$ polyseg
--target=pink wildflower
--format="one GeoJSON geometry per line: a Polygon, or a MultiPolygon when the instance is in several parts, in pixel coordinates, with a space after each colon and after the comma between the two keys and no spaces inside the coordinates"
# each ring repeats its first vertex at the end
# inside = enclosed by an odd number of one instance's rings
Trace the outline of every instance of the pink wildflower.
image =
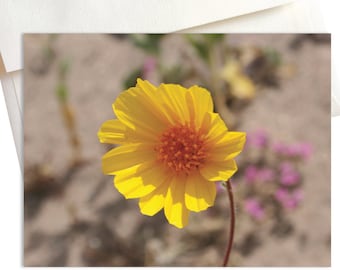
{"type": "Polygon", "coordinates": [[[146,57],[145,63],[144,61],[142,72],[143,76],[141,76],[145,79],[148,79],[152,73],[156,68],[156,59],[152,57],[148,57],[147,59],[146,57]]]}
{"type": "Polygon", "coordinates": [[[283,185],[288,186],[292,186],[297,184],[300,180],[300,176],[299,174],[290,163],[286,162],[285,162],[280,165],[280,183],[283,185]]]}
{"type": "Polygon", "coordinates": [[[312,151],[312,146],[308,143],[301,143],[295,146],[296,151],[298,156],[305,160],[309,159],[312,154],[313,150],[312,151]]]}
{"type": "Polygon", "coordinates": [[[268,168],[264,168],[260,170],[259,169],[257,176],[257,177],[260,181],[265,182],[272,181],[274,179],[275,175],[274,171],[272,169],[268,168]]]}
{"type": "Polygon", "coordinates": [[[252,217],[257,220],[260,220],[264,218],[265,214],[265,212],[263,208],[260,204],[258,200],[254,198],[247,198],[245,202],[245,211],[252,217]]]}
{"type": "Polygon", "coordinates": [[[291,145],[286,145],[282,143],[276,143],[272,145],[272,150],[276,153],[283,156],[291,158],[301,158],[305,160],[309,159],[312,153],[312,146],[308,143],[302,143],[291,145]]]}
{"type": "Polygon", "coordinates": [[[275,174],[273,170],[269,168],[263,168],[261,169],[257,167],[254,165],[249,165],[245,170],[245,179],[248,184],[253,183],[256,181],[266,182],[274,180],[275,174]]]}
{"type": "Polygon", "coordinates": [[[280,188],[276,191],[275,196],[275,197],[277,200],[284,208],[289,209],[294,209],[299,205],[303,198],[303,193],[301,189],[297,189],[292,192],[290,192],[286,189],[284,188],[280,188]]]}
{"type": "Polygon", "coordinates": [[[287,146],[285,144],[281,143],[274,143],[272,147],[273,152],[275,152],[277,154],[281,155],[285,155],[287,151],[287,146]]]}
{"type": "Polygon", "coordinates": [[[247,140],[246,144],[250,145],[248,146],[253,146],[257,148],[261,148],[265,147],[268,143],[268,134],[263,130],[258,130],[254,132],[247,135],[247,140]]]}
{"type": "Polygon", "coordinates": [[[250,165],[246,168],[245,173],[245,178],[247,183],[252,183],[256,181],[257,177],[258,171],[257,167],[253,165],[250,165]]]}

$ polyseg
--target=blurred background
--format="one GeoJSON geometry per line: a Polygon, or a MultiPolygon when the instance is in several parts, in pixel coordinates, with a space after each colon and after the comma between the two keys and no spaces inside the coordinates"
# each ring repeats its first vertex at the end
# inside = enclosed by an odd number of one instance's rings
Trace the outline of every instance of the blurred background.
{"type": "Polygon", "coordinates": [[[111,176],[102,175],[101,156],[114,146],[100,144],[96,133],[104,121],[114,118],[111,105],[120,92],[134,85],[138,76],[155,84],[164,83],[178,83],[186,87],[196,84],[208,89],[213,96],[215,107],[230,129],[247,132],[247,142],[244,150],[237,160],[239,169],[232,180],[236,203],[236,224],[235,241],[230,260],[231,266],[330,266],[331,227],[330,220],[330,34],[307,35],[285,34],[248,35],[242,34],[221,35],[216,34],[117,35],[101,34],[25,34],[24,42],[24,266],[221,266],[228,238],[229,216],[227,192],[221,183],[216,183],[218,191],[215,205],[206,211],[191,215],[189,225],[181,230],[168,224],[162,211],[152,218],[139,213],[138,200],[125,200],[113,186],[111,176]]]}

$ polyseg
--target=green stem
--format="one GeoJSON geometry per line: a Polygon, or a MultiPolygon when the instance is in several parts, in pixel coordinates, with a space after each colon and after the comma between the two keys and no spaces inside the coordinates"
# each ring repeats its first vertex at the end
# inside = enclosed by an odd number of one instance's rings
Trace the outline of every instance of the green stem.
{"type": "Polygon", "coordinates": [[[230,219],[229,238],[227,248],[227,250],[224,258],[223,267],[227,266],[233,243],[234,234],[235,226],[235,211],[233,195],[232,188],[230,180],[226,182],[229,199],[231,216],[230,219]]]}

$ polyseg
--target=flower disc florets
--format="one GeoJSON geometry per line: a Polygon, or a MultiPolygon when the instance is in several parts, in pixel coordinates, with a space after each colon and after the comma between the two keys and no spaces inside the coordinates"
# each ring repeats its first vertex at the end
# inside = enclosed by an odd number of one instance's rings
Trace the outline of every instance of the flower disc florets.
{"type": "Polygon", "coordinates": [[[188,125],[178,125],[169,128],[162,134],[160,140],[160,144],[155,149],[158,155],[158,160],[162,162],[166,167],[173,171],[177,173],[183,172],[187,174],[194,169],[197,169],[204,164],[207,155],[206,150],[206,143],[204,139],[204,135],[197,131],[193,128],[188,125]]]}

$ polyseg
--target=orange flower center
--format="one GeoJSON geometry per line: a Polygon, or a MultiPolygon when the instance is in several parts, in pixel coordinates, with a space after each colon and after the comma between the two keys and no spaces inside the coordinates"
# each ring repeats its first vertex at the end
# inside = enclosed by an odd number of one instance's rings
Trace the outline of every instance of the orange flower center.
{"type": "Polygon", "coordinates": [[[162,162],[167,167],[176,173],[185,172],[187,173],[196,168],[196,169],[200,167],[205,161],[206,157],[206,147],[204,137],[202,133],[195,130],[187,125],[179,125],[168,128],[162,135],[161,134],[160,143],[155,149],[158,154],[158,160],[162,162]]]}

